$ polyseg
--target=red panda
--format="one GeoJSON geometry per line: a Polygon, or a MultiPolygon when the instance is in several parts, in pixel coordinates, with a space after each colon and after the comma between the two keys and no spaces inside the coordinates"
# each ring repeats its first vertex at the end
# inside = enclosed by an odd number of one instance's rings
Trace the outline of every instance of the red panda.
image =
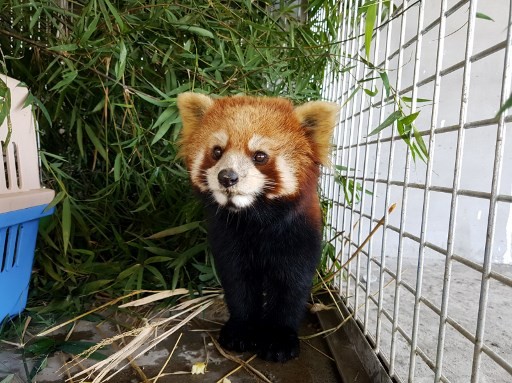
{"type": "Polygon", "coordinates": [[[214,99],[202,94],[188,92],[178,95],[177,102],[183,125],[180,141],[180,153],[190,174],[191,182],[204,204],[208,229],[208,237],[216,268],[223,287],[230,317],[221,330],[219,340],[224,348],[238,352],[255,351],[265,360],[284,362],[299,355],[298,327],[304,311],[312,280],[321,252],[321,213],[317,191],[319,165],[328,163],[331,136],[335,125],[338,108],[335,104],[315,101],[294,108],[290,101],[282,98],[227,97],[214,99]]]}

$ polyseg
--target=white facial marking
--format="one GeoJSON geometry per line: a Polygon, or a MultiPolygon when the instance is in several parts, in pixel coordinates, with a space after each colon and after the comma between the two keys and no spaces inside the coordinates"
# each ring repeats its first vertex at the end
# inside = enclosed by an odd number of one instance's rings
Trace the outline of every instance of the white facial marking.
{"type": "Polygon", "coordinates": [[[253,152],[259,149],[260,143],[263,137],[259,135],[256,134],[249,140],[248,145],[248,149],[253,152]]]}
{"type": "MultiPolygon", "coordinates": [[[[202,192],[205,192],[210,188],[202,182],[201,171],[201,165],[204,161],[205,153],[204,151],[199,151],[197,156],[193,158],[190,168],[190,173],[192,182],[199,187],[202,192]]],[[[228,134],[224,131],[220,130],[213,133],[211,139],[209,143],[212,148],[215,146],[219,146],[223,148],[227,145],[229,139],[228,134]]]]}
{"type": "Polygon", "coordinates": [[[251,137],[248,143],[248,148],[251,152],[262,151],[270,155],[276,150],[276,144],[271,138],[262,136],[256,134],[251,137]]]}
{"type": "Polygon", "coordinates": [[[228,202],[228,198],[226,194],[219,191],[214,191],[213,194],[216,201],[221,205],[226,205],[228,202]]]}
{"type": "Polygon", "coordinates": [[[219,146],[224,147],[227,145],[229,137],[228,134],[224,131],[218,131],[212,134],[212,146],[218,145],[219,146]]]}
{"type": "Polygon", "coordinates": [[[298,186],[297,180],[295,174],[295,170],[291,164],[292,162],[286,160],[283,156],[278,156],[275,160],[277,170],[280,177],[281,185],[281,190],[279,191],[279,195],[275,194],[266,195],[270,198],[276,198],[280,196],[292,195],[292,194],[296,193],[298,186]]]}
{"type": "Polygon", "coordinates": [[[204,159],[204,152],[200,151],[197,156],[193,158],[192,163],[190,167],[190,173],[192,182],[200,188],[200,190],[204,192],[208,190],[208,186],[201,182],[201,165],[204,159]]]}
{"type": "Polygon", "coordinates": [[[232,197],[231,201],[236,207],[240,208],[244,208],[250,206],[254,201],[255,197],[251,195],[236,195],[232,197]]]}
{"type": "Polygon", "coordinates": [[[245,153],[237,151],[229,151],[224,153],[217,163],[206,171],[208,187],[212,192],[213,196],[220,205],[226,205],[230,200],[237,208],[243,208],[251,205],[254,201],[256,196],[263,193],[263,189],[265,184],[265,177],[254,165],[251,159],[245,153]],[[218,180],[218,175],[220,171],[225,169],[231,169],[238,174],[238,182],[232,186],[228,188],[221,185],[218,180]]]}

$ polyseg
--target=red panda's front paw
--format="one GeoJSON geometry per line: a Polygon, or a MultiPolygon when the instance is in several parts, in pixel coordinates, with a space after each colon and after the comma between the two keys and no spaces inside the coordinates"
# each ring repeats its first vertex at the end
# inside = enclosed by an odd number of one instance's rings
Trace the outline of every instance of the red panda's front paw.
{"type": "Polygon", "coordinates": [[[256,342],[257,338],[253,327],[246,322],[240,322],[230,320],[222,327],[219,338],[219,342],[223,348],[232,351],[238,352],[253,351],[258,347],[256,342]]]}
{"type": "Polygon", "coordinates": [[[299,340],[295,331],[288,329],[281,329],[278,331],[272,331],[264,335],[265,339],[263,343],[261,344],[257,355],[264,360],[283,363],[287,361],[298,357],[300,352],[300,347],[299,340]]]}

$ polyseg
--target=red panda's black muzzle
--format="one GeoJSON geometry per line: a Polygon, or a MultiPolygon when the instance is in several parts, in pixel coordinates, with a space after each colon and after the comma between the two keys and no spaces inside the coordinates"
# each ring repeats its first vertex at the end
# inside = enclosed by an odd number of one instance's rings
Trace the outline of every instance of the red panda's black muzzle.
{"type": "Polygon", "coordinates": [[[218,180],[221,185],[227,188],[234,185],[238,182],[239,178],[237,173],[232,169],[222,169],[218,174],[218,180]]]}

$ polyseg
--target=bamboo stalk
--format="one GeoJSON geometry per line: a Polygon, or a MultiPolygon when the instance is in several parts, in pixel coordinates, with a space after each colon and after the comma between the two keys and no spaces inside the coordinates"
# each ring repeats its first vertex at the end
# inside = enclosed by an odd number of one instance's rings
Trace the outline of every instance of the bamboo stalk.
{"type": "MultiPolygon", "coordinates": [[[[331,273],[325,280],[325,282],[330,282],[334,277],[338,273],[346,267],[361,251],[368,243],[373,236],[378,230],[385,222],[385,216],[383,216],[377,223],[370,233],[358,247],[355,252],[351,255],[347,261],[341,265],[337,271],[331,273]]],[[[396,202],[388,208],[388,215],[392,213],[396,207],[396,202]]]]}

